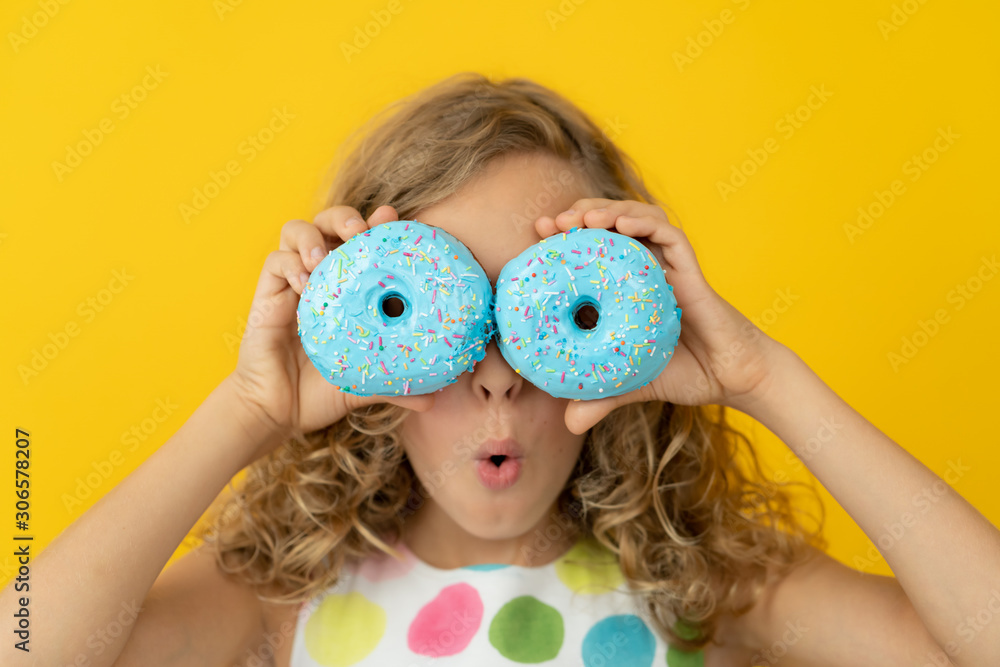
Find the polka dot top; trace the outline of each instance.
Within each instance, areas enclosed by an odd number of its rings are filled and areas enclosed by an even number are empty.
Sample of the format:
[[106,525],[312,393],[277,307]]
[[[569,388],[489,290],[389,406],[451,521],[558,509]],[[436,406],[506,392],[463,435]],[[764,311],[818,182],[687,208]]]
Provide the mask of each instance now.
[[401,541],[393,546],[405,556],[402,561],[380,553],[357,566],[347,567],[336,585],[299,606],[290,667],[345,667],[357,665],[416,667],[427,665],[473,665],[477,667],[523,664],[569,665],[587,667],[663,667],[702,667],[703,652],[682,652],[663,643],[637,605],[638,598],[630,595],[615,557],[592,538],[583,537],[562,557],[544,566],[478,565],[447,570],[436,568],[418,559]]

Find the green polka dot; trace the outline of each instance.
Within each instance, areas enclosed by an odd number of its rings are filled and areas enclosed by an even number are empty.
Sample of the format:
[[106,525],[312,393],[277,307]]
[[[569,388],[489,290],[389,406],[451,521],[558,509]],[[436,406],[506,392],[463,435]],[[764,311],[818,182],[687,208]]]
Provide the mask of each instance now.
[[386,614],[384,609],[356,591],[345,595],[335,594],[328,595],[308,618],[305,629],[305,642],[309,655],[317,662],[327,667],[347,667],[360,661],[372,652],[385,633],[386,625]]
[[[704,667],[704,659],[703,650],[688,652],[682,651],[672,646],[669,646],[666,655],[666,663],[668,667]],[[687,623],[682,620],[678,620],[673,627],[678,636],[684,639],[689,640],[696,638],[699,634],[697,626]]]
[[522,596],[513,599],[502,607],[493,618],[489,630],[489,641],[503,656],[515,662],[524,663],[538,663],[554,659],[560,651],[564,636],[564,628],[563,619],[559,611],[531,596]]
[[621,585],[624,580],[616,556],[591,537],[579,541],[563,556],[555,562],[555,570],[560,580],[572,591],[583,594],[599,594],[615,589]]
[[678,618],[673,627],[675,633],[680,637],[686,640],[691,640],[696,639],[699,635],[699,630],[697,625],[688,623]]
[[671,646],[669,647],[666,654],[666,664],[670,667],[704,667],[704,658],[703,651],[689,652],[685,652]]

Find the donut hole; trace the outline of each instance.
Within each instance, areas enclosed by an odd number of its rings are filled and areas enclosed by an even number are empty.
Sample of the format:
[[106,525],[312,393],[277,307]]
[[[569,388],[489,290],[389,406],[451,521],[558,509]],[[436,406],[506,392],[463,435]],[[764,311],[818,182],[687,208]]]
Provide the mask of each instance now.
[[577,305],[572,312],[572,317],[575,324],[579,329],[586,331],[592,330],[597,327],[600,315],[597,305],[591,301],[584,301]]
[[393,319],[401,317],[406,311],[408,305],[405,299],[399,293],[390,293],[383,296],[379,303],[379,307],[382,314],[389,318]]

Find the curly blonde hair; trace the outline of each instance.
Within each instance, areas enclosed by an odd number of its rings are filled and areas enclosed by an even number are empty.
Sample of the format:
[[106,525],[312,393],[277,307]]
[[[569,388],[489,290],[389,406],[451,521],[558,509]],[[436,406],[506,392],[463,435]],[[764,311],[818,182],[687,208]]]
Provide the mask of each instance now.
[[[576,527],[615,554],[630,588],[642,597],[660,636],[682,650],[697,650],[713,639],[721,613],[746,613],[758,599],[769,571],[784,573],[809,556],[808,545],[825,550],[823,505],[810,484],[767,482],[750,440],[728,423],[726,407],[647,402],[617,408],[587,433],[578,463],[560,497],[561,516],[570,516]],[[388,543],[401,535],[404,519],[412,510],[418,482],[397,434],[409,411],[391,404],[378,404],[352,412],[327,428],[291,437],[277,450],[248,466],[240,485],[221,495],[193,534],[213,544],[219,566],[257,588],[261,600],[301,603],[336,583],[344,564],[380,552],[396,554]],[[454,193],[496,157],[517,152],[544,152],[570,161],[589,182],[594,196],[658,203],[647,190],[631,160],[576,106],[547,88],[521,77],[495,82],[480,75],[463,72],[390,106],[349,140],[325,205],[353,205],[366,219],[380,204],[393,204],[402,220]],[[820,513],[812,532],[797,518],[788,487],[798,484],[817,497]]]

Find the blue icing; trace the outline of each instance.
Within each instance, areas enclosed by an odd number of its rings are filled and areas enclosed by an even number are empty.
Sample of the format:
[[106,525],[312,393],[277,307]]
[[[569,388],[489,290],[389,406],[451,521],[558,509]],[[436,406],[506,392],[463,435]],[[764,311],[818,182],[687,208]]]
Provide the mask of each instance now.
[[[532,246],[504,266],[498,279],[494,310],[499,348],[509,364],[528,380],[551,395],[562,398],[592,399],[619,395],[640,388],[656,378],[668,364],[679,339],[681,311],[655,257],[646,248],[629,237],[606,230],[575,228],[566,233],[551,236]],[[591,318],[573,318],[591,309]]]
[[447,386],[484,357],[487,344],[493,333],[492,305],[493,295],[489,279],[466,246],[444,230],[413,221],[397,221],[381,224],[354,236],[327,255],[313,271],[302,294],[296,312],[299,336],[306,354],[323,377],[346,392],[361,395],[427,394]]
[[625,614],[607,617],[596,623],[585,635],[582,645],[582,659],[585,667],[649,667],[653,662],[656,646],[653,634],[639,617],[631,614]]
[[464,569],[476,571],[491,571],[505,568],[510,566],[507,564],[500,564],[489,563],[485,564],[481,564],[466,566],[462,567]]
[[[619,395],[642,387],[664,371],[679,340],[681,311],[655,257],[633,239],[607,230],[575,228],[537,243],[506,264],[499,277],[496,297],[484,271],[463,243],[443,230],[413,221],[393,221],[358,234],[327,255],[314,270],[300,298],[297,313],[298,333],[306,354],[325,379],[347,392],[362,395],[426,394],[445,387],[485,356],[485,347],[496,331],[498,346],[509,365],[534,384],[556,397],[588,399]],[[590,318],[573,316],[590,310]]]

